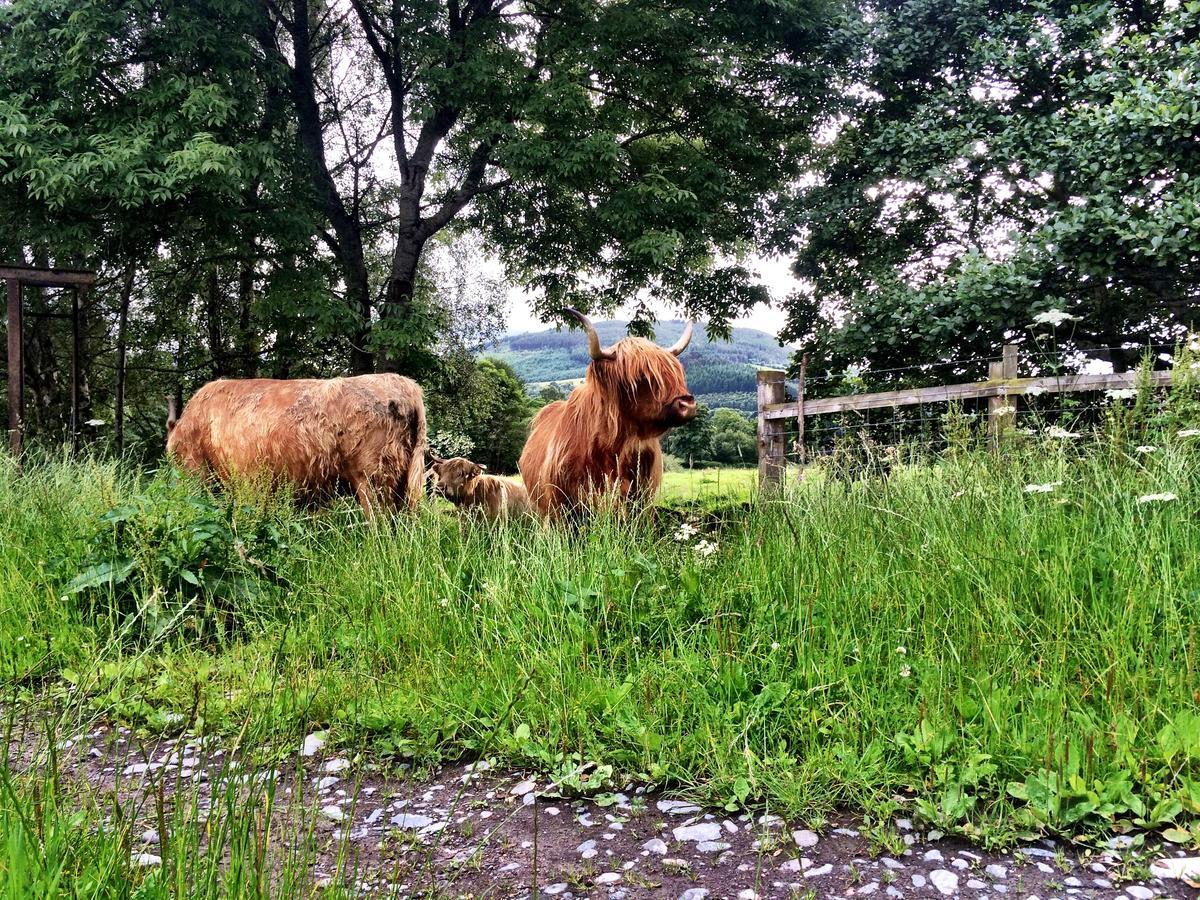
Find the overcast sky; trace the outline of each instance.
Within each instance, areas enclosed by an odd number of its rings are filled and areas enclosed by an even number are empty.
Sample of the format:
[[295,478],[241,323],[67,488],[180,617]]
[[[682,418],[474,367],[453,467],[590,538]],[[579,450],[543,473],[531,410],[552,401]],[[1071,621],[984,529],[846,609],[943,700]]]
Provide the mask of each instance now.
[[[760,274],[760,281],[768,286],[773,297],[780,300],[793,290],[798,284],[789,272],[789,260],[782,257],[767,258],[757,257],[748,263]],[[539,321],[533,313],[525,293],[515,288],[510,295],[506,329],[507,333],[516,334],[532,331],[542,331],[554,326]],[[784,323],[785,315],[781,309],[760,304],[746,317],[734,321],[734,325],[755,328],[776,336]],[[613,318],[628,319],[633,313],[623,308]],[[677,315],[674,311],[662,310],[659,317],[673,317]]]

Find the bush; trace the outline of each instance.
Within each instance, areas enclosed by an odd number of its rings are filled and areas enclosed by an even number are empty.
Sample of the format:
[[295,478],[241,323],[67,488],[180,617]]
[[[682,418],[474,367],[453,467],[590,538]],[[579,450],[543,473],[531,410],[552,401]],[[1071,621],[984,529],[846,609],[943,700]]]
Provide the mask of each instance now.
[[283,580],[279,570],[289,548],[289,536],[296,523],[272,513],[271,504],[237,504],[236,494],[217,501],[171,470],[96,518],[83,563],[59,562],[58,571],[75,569],[61,593],[82,599],[93,618],[110,620],[114,627],[135,640],[156,640],[180,631],[203,637],[223,636],[243,623],[247,610],[276,593]]

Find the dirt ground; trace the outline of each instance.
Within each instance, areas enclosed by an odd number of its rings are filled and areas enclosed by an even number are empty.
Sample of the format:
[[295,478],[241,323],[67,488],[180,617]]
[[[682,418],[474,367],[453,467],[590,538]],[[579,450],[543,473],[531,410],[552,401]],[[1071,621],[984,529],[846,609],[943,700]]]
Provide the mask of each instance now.
[[[853,817],[840,817],[818,834],[767,815],[731,814],[705,809],[632,785],[606,798],[606,804],[548,796],[554,790],[534,773],[495,770],[483,762],[417,774],[326,751],[318,736],[310,736],[285,765],[263,771],[211,740],[183,737],[143,745],[126,730],[99,726],[60,744],[64,780],[99,795],[117,795],[136,822],[134,856],[141,865],[157,865],[163,822],[155,804],[171,805],[184,796],[202,818],[231,790],[252,791],[270,781],[275,785],[274,815],[289,826],[274,831],[304,850],[314,886],[340,879],[363,897],[633,898],[845,898],[869,896],[896,898],[1113,898],[1196,898],[1199,892],[1178,880],[1157,878],[1148,866],[1157,858],[1185,855],[1171,848],[1140,853],[1119,838],[1098,854],[1045,840],[1006,853],[986,852],[933,832],[923,833],[901,818],[894,823],[904,842],[891,853],[868,840]],[[15,768],[27,767],[35,757],[36,730],[16,732],[7,752]]]

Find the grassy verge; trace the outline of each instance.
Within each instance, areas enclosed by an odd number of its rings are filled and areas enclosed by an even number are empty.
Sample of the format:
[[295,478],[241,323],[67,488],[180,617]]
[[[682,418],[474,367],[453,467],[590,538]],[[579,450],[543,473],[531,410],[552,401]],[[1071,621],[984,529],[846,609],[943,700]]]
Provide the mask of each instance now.
[[[1064,441],[1039,443],[999,457],[980,451],[922,466],[898,467],[885,482],[844,482],[816,475],[777,500],[757,500],[723,518],[703,516],[694,535],[663,517],[597,518],[584,528],[469,523],[433,510],[382,525],[366,525],[348,505],[309,515],[263,495],[214,500],[169,473],[140,474],[109,463],[49,462],[0,473],[0,671],[13,687],[12,701],[50,698],[78,719],[101,715],[157,732],[192,714],[203,729],[293,748],[312,729],[376,754],[428,762],[486,753],[602,792],[607,771],[677,788],[716,804],[758,804],[817,823],[834,807],[849,806],[885,823],[902,795],[929,824],[991,844],[1043,832],[1083,835],[1156,829],[1185,845],[1200,840],[1200,648],[1200,438],[1168,436],[1148,454],[1112,443],[1083,450]],[[684,472],[668,481],[667,497],[694,499],[707,476]],[[719,475],[741,504],[751,475],[724,471]]]

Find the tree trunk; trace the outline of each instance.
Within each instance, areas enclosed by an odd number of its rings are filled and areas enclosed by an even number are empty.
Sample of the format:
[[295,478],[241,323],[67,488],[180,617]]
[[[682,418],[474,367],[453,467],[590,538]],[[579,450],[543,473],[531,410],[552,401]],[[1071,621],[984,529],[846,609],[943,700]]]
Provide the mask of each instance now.
[[221,325],[221,303],[220,284],[216,265],[209,267],[207,276],[205,293],[208,340],[212,371],[213,379],[225,377],[230,374],[224,347]]
[[124,448],[125,392],[127,345],[127,333],[128,315],[135,275],[135,268],[131,263],[127,268],[121,291],[116,342],[116,362],[114,408],[114,444],[117,455],[123,454]]
[[397,372],[409,375],[419,375],[415,351],[421,350],[419,336],[407,331],[405,327],[413,313],[413,301],[417,274],[424,241],[419,235],[417,227],[405,230],[398,238],[383,306],[380,312],[381,318],[387,322],[390,340],[389,346],[381,349],[379,356],[379,367],[380,371]]
[[182,415],[184,408],[184,384],[186,360],[186,344],[188,336],[188,319],[186,308],[180,312],[175,361],[175,380],[173,392],[175,400],[175,408],[178,414]]
[[[236,350],[238,367],[238,373],[241,377],[252,378],[257,376],[259,347],[257,336],[251,329],[255,282],[254,267],[254,252],[250,257],[243,261],[239,273],[238,301],[239,305],[237,344]],[[250,246],[252,251],[257,250],[257,243],[252,240]]]
[[368,274],[362,254],[351,251],[349,260],[343,259],[342,264],[343,276],[346,283],[346,299],[350,307],[358,316],[358,327],[354,334],[350,336],[350,369],[352,375],[368,374],[376,371],[375,360],[370,348],[371,312],[372,308]]

